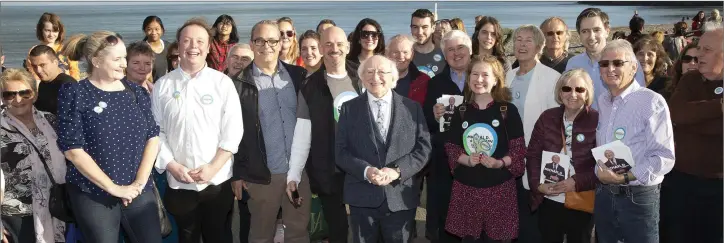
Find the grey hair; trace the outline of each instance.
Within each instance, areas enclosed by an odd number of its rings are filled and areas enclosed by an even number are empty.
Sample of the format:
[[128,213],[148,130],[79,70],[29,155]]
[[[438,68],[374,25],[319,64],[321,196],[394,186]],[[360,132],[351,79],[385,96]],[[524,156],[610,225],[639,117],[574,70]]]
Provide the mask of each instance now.
[[381,58],[382,62],[389,66],[391,74],[392,74],[393,82],[392,86],[389,88],[391,89],[396,87],[398,79],[399,79],[399,73],[397,69],[396,64],[395,62],[382,55],[377,54],[373,56],[368,58],[360,64],[360,65],[357,71],[358,77],[360,77],[360,81],[363,76],[364,71],[367,69],[367,66],[372,59],[377,58]]
[[448,32],[441,38],[440,48],[445,56],[446,42],[455,39],[462,39],[463,43],[463,45],[467,47],[470,53],[468,54],[472,54],[472,41],[470,37],[464,32],[460,30],[452,30]]
[[259,26],[263,25],[267,25],[272,26],[278,30],[276,32],[279,36],[280,34],[279,29],[277,23],[277,21],[273,20],[264,20],[257,22],[252,28],[250,34],[250,41],[253,41],[254,39],[254,35],[255,31]]
[[[545,47],[545,36],[541,30],[538,27],[533,25],[527,24],[528,25],[523,25],[514,30],[513,34],[513,38],[517,38],[518,34],[519,34],[524,31],[528,31],[532,33],[533,35],[534,42],[536,46],[537,50],[536,55],[536,59],[537,59],[542,55],[544,47]],[[514,48],[515,50],[515,46],[514,44]]]
[[238,49],[246,49],[251,50],[251,46],[249,44],[243,43],[237,43],[230,48],[229,53],[227,53],[227,56],[231,55],[231,53],[232,53]]
[[722,26],[721,22],[709,21],[704,23],[703,30],[704,33],[709,32],[711,32],[724,29]]
[[0,76],[0,90],[5,91],[6,86],[7,82],[14,81],[22,81],[33,91],[34,95],[33,99],[37,99],[38,93],[38,86],[36,80],[32,77],[30,73],[25,70],[21,69],[13,68],[7,68]]
[[567,25],[563,19],[557,16],[555,16],[547,19],[543,21],[543,22],[540,26],[541,31],[542,31],[544,27],[552,24],[556,21],[560,22],[563,26],[565,30],[565,36],[567,37],[563,47],[565,52],[569,52],[568,51],[570,44],[570,38],[571,38],[569,29]]
[[609,41],[602,51],[602,56],[604,53],[611,52],[620,52],[624,53],[626,57],[626,61],[631,61],[637,68],[638,66],[638,62],[637,60],[631,44],[626,40],[624,39],[619,39],[615,40]]
[[[414,38],[412,36],[404,34],[399,34],[390,38],[387,45],[388,47],[392,45],[392,43],[402,42],[406,42],[412,46],[416,43]],[[388,52],[391,50],[388,48],[386,48],[386,51]]]
[[593,103],[594,99],[594,91],[593,82],[590,76],[587,71],[581,68],[576,68],[565,72],[560,76],[556,83],[554,90],[554,96],[555,100],[559,105],[563,105],[563,101],[560,94],[562,92],[561,90],[564,85],[568,84],[568,82],[574,78],[579,78],[583,79],[585,88],[586,88],[587,92],[585,99],[585,105],[589,106]]

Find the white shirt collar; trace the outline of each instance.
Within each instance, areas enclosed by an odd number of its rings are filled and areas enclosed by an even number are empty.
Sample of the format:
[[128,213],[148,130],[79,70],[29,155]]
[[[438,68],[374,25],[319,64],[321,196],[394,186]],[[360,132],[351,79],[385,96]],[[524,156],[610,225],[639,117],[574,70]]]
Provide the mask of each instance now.
[[372,103],[376,100],[381,99],[387,103],[385,104],[391,104],[392,100],[392,90],[389,90],[382,98],[378,98],[373,95],[369,92],[367,92],[368,98],[370,102],[371,103]]

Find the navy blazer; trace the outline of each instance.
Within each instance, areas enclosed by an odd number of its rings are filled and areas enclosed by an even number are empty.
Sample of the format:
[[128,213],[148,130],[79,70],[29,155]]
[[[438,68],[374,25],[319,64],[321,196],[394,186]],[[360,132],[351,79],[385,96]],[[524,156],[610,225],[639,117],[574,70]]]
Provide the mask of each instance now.
[[[421,106],[416,102],[393,92],[391,119],[387,136],[387,143],[384,143],[372,115],[368,102],[368,97],[366,93],[346,102],[342,106],[336,134],[336,163],[346,174],[344,188],[344,201],[351,206],[359,207],[374,208],[380,207],[386,198],[390,210],[394,212],[403,210],[414,209],[419,205],[419,180],[414,179],[414,175],[418,173],[426,164],[431,150],[430,136]],[[367,166],[375,167],[379,169],[397,165],[401,172],[400,180],[383,187],[372,184],[364,179],[364,171]]]

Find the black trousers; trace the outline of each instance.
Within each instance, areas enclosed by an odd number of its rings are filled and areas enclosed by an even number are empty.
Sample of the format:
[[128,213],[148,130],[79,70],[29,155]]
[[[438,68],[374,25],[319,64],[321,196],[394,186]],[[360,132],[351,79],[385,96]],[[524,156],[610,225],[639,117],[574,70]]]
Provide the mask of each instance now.
[[429,175],[427,178],[427,199],[426,234],[432,243],[451,243],[461,241],[458,237],[448,233],[445,229],[445,225],[451,194],[453,179],[447,160],[444,148],[445,137],[439,134],[433,136],[433,147],[428,165],[429,169]]
[[380,207],[376,208],[366,208],[350,206],[350,215],[352,227],[352,237],[354,243],[376,243],[380,242],[391,243],[406,243],[411,242],[411,235],[416,209],[412,209],[395,212],[391,212],[388,207],[387,201],[384,201]]
[[532,212],[530,208],[530,191],[524,188],[522,182],[522,177],[516,179],[517,189],[517,195],[519,215],[519,234],[518,239],[513,242],[520,243],[541,243],[541,234],[538,227],[538,211]]
[[565,238],[567,243],[589,243],[591,238],[591,232],[593,227],[592,214],[585,212],[566,208],[563,203],[559,203],[545,198],[539,207],[539,221],[538,223],[543,243],[563,243]]
[[173,215],[179,229],[179,243],[200,243],[203,237],[203,242],[232,242],[231,221],[231,216],[234,197],[231,187],[230,180],[215,186],[211,185],[199,192],[191,190],[175,189],[168,188],[164,196],[164,203],[169,213]]
[[335,183],[336,188],[332,194],[318,194],[321,201],[323,214],[329,228],[328,239],[328,243],[346,243],[348,239],[349,225],[346,207],[343,200],[344,173],[335,173],[333,183]]
[[35,232],[33,219],[32,215],[22,217],[18,216],[8,216],[2,215],[2,221],[4,229],[10,234],[7,238],[9,243],[35,243]]
[[660,239],[662,243],[714,242],[723,242],[723,219],[724,211],[721,206],[724,205],[723,180],[702,178],[681,172],[675,169],[666,175],[662,184],[660,204]]

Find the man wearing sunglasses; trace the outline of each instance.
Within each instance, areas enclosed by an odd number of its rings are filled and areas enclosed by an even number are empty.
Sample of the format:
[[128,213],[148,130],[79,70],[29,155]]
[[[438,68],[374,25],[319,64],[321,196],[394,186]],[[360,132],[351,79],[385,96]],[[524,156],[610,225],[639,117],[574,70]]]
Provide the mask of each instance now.
[[46,45],[36,45],[30,52],[28,56],[28,60],[33,70],[38,76],[41,79],[38,87],[38,97],[35,103],[35,107],[39,110],[48,112],[57,115],[58,97],[58,92],[63,84],[77,81],[72,77],[64,73],[63,69],[60,68],[58,58],[55,51],[50,47]]
[[[607,86],[603,82],[599,70],[598,62],[601,56],[601,52],[606,45],[607,40],[610,30],[610,24],[608,14],[597,8],[587,8],[578,15],[576,22],[576,28],[585,49],[585,52],[573,57],[568,61],[565,71],[577,68],[581,68],[587,71],[593,81],[594,89],[594,101],[591,108],[598,110],[598,105],[597,98],[607,90]],[[645,86],[645,81],[643,72],[640,68],[636,68],[635,80],[640,86]],[[634,58],[632,62],[636,67],[641,67],[641,64]]]
[[597,187],[594,212],[596,229],[599,243],[615,243],[619,241],[643,243],[659,243],[659,212],[661,184],[665,176],[673,168],[675,156],[672,123],[667,103],[661,95],[635,82],[634,75],[639,68],[630,43],[622,39],[610,41],[602,51],[599,63],[601,76],[608,89],[598,97],[599,111],[599,125],[596,131],[597,146],[601,146],[618,140],[631,149],[633,167],[625,173],[619,174],[600,162],[594,171],[601,183]]
[[662,238],[671,239],[670,243],[691,242],[714,242],[721,241],[722,235],[724,213],[722,209],[723,201],[723,161],[722,125],[724,121],[722,111],[722,103],[724,64],[724,29],[720,26],[713,26],[710,22],[704,25],[705,32],[699,40],[698,61],[698,70],[690,71],[683,75],[669,101],[672,121],[676,124],[674,128],[674,136],[677,148],[677,160],[673,170],[665,178],[661,193],[662,206],[661,210]]
[[427,9],[419,9],[412,13],[410,27],[412,36],[417,40],[414,46],[415,55],[414,53],[413,63],[417,66],[419,70],[432,78],[436,75],[442,72],[446,65],[442,50],[433,43],[432,38],[435,29],[434,22],[434,14]]
[[249,243],[272,242],[277,224],[277,215],[281,207],[285,227],[284,242],[309,242],[307,227],[309,222],[311,193],[307,176],[303,171],[306,160],[298,162],[292,160],[298,152],[293,153],[292,144],[295,132],[302,124],[297,122],[297,95],[306,76],[306,69],[282,62],[279,57],[282,46],[282,36],[276,21],[264,20],[253,25],[251,33],[250,45],[254,55],[253,62],[232,79],[240,98],[245,133],[239,147],[239,152],[234,157],[234,175],[233,190],[238,200],[242,198],[242,187],[246,189],[250,197],[247,201],[252,223],[249,232]]

